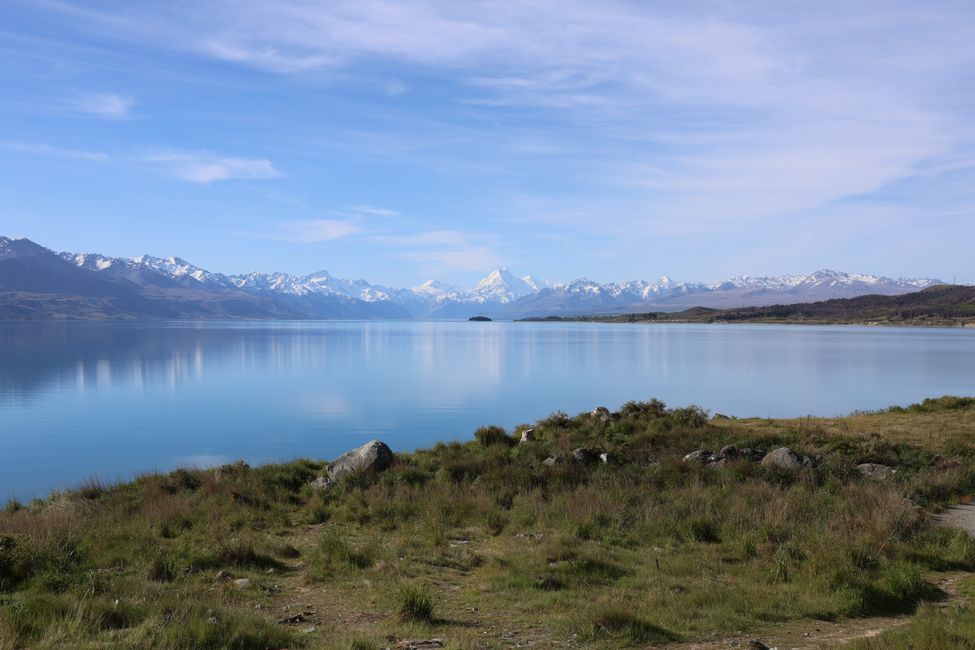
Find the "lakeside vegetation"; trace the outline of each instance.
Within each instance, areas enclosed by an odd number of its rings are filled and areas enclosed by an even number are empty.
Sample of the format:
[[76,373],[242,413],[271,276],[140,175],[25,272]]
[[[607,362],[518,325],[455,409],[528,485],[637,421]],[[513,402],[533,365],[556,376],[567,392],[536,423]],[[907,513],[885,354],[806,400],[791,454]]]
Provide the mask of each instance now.
[[662,322],[703,323],[777,323],[800,324],[855,324],[921,326],[975,326],[975,286],[961,285],[939,285],[916,292],[894,296],[872,295],[807,303],[720,309],[696,307],[678,312],[659,312],[574,316],[557,316],[523,319],[527,321],[546,322],[580,321],[618,323]]
[[[754,637],[770,641],[812,633],[825,622],[841,626],[865,617],[907,617],[921,607],[914,624],[862,642],[860,648],[955,647],[975,626],[975,610],[965,604],[941,605],[948,594],[937,578],[975,572],[975,542],[962,531],[933,526],[929,515],[941,506],[975,494],[975,399],[947,397],[843,418],[749,419],[713,417],[697,407],[668,408],[656,399],[572,416],[560,413],[511,431],[485,426],[471,440],[398,455],[385,471],[353,474],[322,490],[310,485],[326,468],[316,459],[251,468],[242,462],[211,469],[181,469],[109,487],[95,482],[27,504],[9,502],[0,514],[0,648],[384,648],[406,639],[439,638],[450,648],[508,647],[517,645],[617,648]],[[721,463],[687,462],[687,453],[728,446],[767,450],[787,446],[812,459],[807,468],[786,469],[728,454]],[[897,470],[885,480],[870,479],[856,466],[875,462]]]

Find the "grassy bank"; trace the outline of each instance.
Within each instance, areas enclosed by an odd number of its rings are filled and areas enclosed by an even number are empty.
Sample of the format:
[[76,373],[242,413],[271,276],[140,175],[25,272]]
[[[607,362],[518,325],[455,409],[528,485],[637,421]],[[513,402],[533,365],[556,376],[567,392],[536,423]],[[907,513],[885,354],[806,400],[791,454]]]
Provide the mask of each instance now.
[[834,299],[817,302],[721,309],[702,307],[693,307],[682,311],[584,315],[580,316],[556,316],[524,319],[530,321],[577,321],[615,323],[748,323],[834,325],[878,325],[932,327],[975,326],[975,286],[960,285],[938,285],[915,292],[891,296],[881,295],[865,295],[852,298]]
[[[932,574],[975,570],[975,543],[961,532],[931,527],[927,515],[940,505],[975,493],[975,401],[946,398],[903,409],[831,419],[767,420],[713,419],[697,408],[668,409],[658,402],[624,404],[616,417],[555,414],[534,424],[535,441],[516,445],[519,432],[484,428],[472,440],[401,455],[386,472],[345,479],[328,492],[308,486],[325,464],[310,460],[252,468],[240,463],[209,470],[179,470],[113,486],[93,484],[28,504],[9,503],[0,515],[0,647],[184,648],[387,647],[401,639],[439,637],[451,648],[502,647],[526,644],[608,648],[675,643],[813,622],[922,611],[918,624],[937,627],[946,610],[923,605],[943,598]],[[785,445],[816,459],[815,467],[787,470],[741,459],[717,469],[682,461],[687,452],[730,445],[770,450]],[[888,481],[869,480],[855,469],[862,462],[884,463],[898,470]],[[571,450],[582,447],[609,454],[610,463],[572,463]],[[974,614],[963,608],[953,615],[971,629]]]

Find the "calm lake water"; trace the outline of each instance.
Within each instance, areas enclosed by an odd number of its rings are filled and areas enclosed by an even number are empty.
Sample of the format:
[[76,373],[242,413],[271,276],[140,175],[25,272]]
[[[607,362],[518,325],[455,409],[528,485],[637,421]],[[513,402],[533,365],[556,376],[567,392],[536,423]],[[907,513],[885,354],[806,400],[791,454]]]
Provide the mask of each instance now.
[[209,466],[242,458],[252,463],[303,457],[328,458],[377,436],[402,451],[444,440],[467,439],[479,425],[496,424],[509,427],[563,410],[571,414],[602,404],[614,409],[626,401],[657,397],[676,407],[694,403],[714,411],[741,416],[833,415],[906,403],[944,394],[975,394],[975,330],[750,325],[627,325],[435,322],[32,323],[0,323],[0,498],[27,499],[95,477],[112,482],[149,470],[168,470],[181,465]]

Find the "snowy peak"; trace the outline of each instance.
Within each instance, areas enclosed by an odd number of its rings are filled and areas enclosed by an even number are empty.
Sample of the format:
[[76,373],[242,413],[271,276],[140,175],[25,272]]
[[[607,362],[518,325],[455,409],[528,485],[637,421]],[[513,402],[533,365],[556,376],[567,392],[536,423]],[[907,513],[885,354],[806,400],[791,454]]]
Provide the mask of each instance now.
[[432,298],[437,298],[457,292],[454,288],[439,281],[434,279],[430,279],[420,285],[412,288],[411,292],[418,296]]
[[499,268],[480,281],[471,293],[478,297],[499,302],[503,304],[508,303],[538,291],[537,285],[528,282],[524,279],[516,276],[505,268]]
[[[912,279],[886,277],[824,269],[805,275],[759,276],[739,275],[715,284],[677,282],[666,275],[655,281],[639,280],[605,284],[582,277],[563,284],[548,284],[529,275],[517,276],[505,267],[495,269],[470,289],[459,289],[433,279],[411,288],[391,288],[359,280],[337,278],[324,269],[302,276],[278,272],[226,275],[210,272],[176,256],[162,258],[147,255],[126,259],[91,253],[61,253],[59,257],[78,268],[163,293],[170,291],[202,290],[211,295],[233,295],[236,301],[245,297],[285,302],[299,311],[309,305],[341,305],[344,310],[362,308],[365,302],[377,314],[431,318],[463,318],[477,314],[507,318],[564,313],[592,313],[593,309],[603,311],[675,310],[693,306],[728,307],[806,302],[874,293],[890,295],[915,291],[940,283],[930,278]],[[0,260],[48,250],[32,242],[0,237]]]

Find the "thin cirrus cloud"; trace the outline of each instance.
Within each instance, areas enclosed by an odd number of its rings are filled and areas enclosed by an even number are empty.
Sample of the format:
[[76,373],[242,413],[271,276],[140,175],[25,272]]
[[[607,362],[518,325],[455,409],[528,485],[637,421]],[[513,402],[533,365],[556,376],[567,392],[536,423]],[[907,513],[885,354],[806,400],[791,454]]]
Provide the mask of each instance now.
[[377,243],[397,249],[400,258],[416,263],[424,273],[451,272],[477,272],[502,265],[502,258],[494,249],[492,237],[453,230],[433,230],[405,235],[377,235],[372,239]]
[[223,157],[211,152],[204,152],[167,150],[154,152],[139,157],[139,161],[162,169],[172,176],[192,183],[208,184],[220,181],[236,180],[274,179],[281,175],[270,160],[262,158],[249,158]]
[[44,143],[28,142],[8,142],[0,142],[0,149],[16,153],[79,160],[98,162],[106,162],[110,160],[109,156],[103,152],[70,148],[60,147]]
[[81,96],[72,103],[73,108],[79,112],[107,119],[120,119],[128,117],[136,103],[135,99],[130,96],[107,93],[95,93]]
[[286,241],[312,243],[336,240],[363,232],[364,228],[359,224],[352,221],[329,219],[313,219],[309,220],[289,222],[282,224],[280,230],[268,238]]

